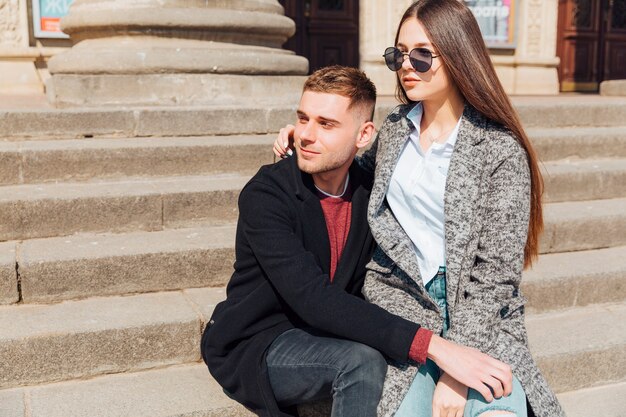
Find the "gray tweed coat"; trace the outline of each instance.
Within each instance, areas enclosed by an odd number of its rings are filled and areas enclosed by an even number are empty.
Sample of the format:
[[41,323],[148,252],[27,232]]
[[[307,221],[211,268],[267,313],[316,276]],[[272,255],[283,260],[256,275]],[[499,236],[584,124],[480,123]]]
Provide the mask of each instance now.
[[[478,349],[510,365],[524,388],[533,413],[538,417],[556,417],[565,416],[554,394],[539,370],[529,351],[524,318],[524,299],[519,288],[521,279],[530,208],[530,175],[525,151],[506,129],[488,120],[470,106],[466,106],[449,168],[444,197],[447,282],[447,297],[450,319],[450,327],[445,337],[451,341]],[[421,324],[439,334],[442,329],[442,321],[438,307],[425,290],[411,242],[389,208],[385,198],[393,171],[410,129],[406,116],[411,106],[398,106],[387,118],[381,128],[375,145],[362,158],[363,165],[375,170],[375,183],[372,190],[368,210],[368,221],[378,246],[369,265],[363,291],[366,298],[391,312]],[[387,417],[394,414],[417,371],[417,365],[390,364],[378,416]]]

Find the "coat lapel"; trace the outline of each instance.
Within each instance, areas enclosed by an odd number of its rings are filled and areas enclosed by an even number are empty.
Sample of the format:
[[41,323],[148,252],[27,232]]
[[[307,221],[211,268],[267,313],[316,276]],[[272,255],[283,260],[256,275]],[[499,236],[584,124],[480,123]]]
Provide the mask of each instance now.
[[412,242],[397,221],[386,202],[386,195],[394,169],[411,130],[410,123],[406,116],[412,106],[399,106],[394,113],[390,114],[387,120],[388,125],[381,130],[377,138],[378,146],[376,161],[375,180],[368,209],[368,214],[370,226],[377,243],[390,259],[412,278],[421,290],[425,292]]
[[362,253],[364,245],[371,242],[371,236],[368,240],[369,226],[367,222],[366,209],[369,199],[370,194],[369,189],[363,186],[363,179],[358,165],[354,163],[351,168],[350,172],[351,186],[353,190],[352,201],[352,211],[350,228],[345,247],[340,258],[334,278],[333,284],[345,289],[353,277],[357,266]]
[[465,260],[469,249],[468,245],[470,241],[478,232],[475,220],[478,214],[481,191],[480,187],[485,169],[481,147],[477,145],[484,140],[486,119],[471,107],[466,105],[454,150],[449,167],[446,183],[444,198],[446,258],[447,292],[448,309],[453,310],[458,300],[458,290]]
[[292,171],[296,193],[301,202],[300,211],[305,214],[302,217],[308,220],[303,226],[306,245],[318,258],[319,263],[324,273],[330,274],[330,244],[325,220],[319,199],[315,191],[314,184],[311,176],[300,171],[297,164],[297,156],[291,157]]

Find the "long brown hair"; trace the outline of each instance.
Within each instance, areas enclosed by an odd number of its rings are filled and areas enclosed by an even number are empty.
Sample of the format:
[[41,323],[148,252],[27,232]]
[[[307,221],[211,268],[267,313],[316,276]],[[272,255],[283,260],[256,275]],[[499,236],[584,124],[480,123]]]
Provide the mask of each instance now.
[[[437,54],[441,55],[443,64],[465,101],[489,119],[498,123],[509,130],[526,151],[530,170],[531,186],[530,218],[528,234],[524,252],[524,267],[531,266],[538,255],[540,234],[543,230],[543,218],[541,201],[543,190],[543,180],[539,169],[537,156],[523,128],[519,117],[512,105],[498,78],[475,18],[469,9],[459,0],[418,0],[405,11],[397,30],[395,41],[397,46],[400,29],[404,22],[415,17],[423,26]],[[406,104],[412,103],[397,79],[396,95],[399,100]]]

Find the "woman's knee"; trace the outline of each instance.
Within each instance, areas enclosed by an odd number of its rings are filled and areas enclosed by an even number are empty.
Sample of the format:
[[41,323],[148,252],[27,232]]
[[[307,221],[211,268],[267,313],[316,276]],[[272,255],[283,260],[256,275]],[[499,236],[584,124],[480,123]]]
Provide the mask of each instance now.
[[479,414],[478,417],[519,417],[516,413],[505,410],[492,410]]

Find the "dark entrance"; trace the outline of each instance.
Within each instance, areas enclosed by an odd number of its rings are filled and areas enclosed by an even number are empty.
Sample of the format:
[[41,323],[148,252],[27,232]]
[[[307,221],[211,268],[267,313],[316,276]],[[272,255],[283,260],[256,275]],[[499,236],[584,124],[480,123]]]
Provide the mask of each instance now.
[[626,79],[626,0],[559,0],[559,14],[557,48],[557,54],[561,59],[559,70],[559,75],[562,91],[598,91],[600,82],[613,79]]
[[359,0],[279,0],[285,9],[285,15],[289,17],[295,21],[297,29],[295,36],[285,44],[285,48],[295,51],[299,55],[308,58],[310,63],[310,72],[325,66],[337,64],[355,67],[359,66]]

